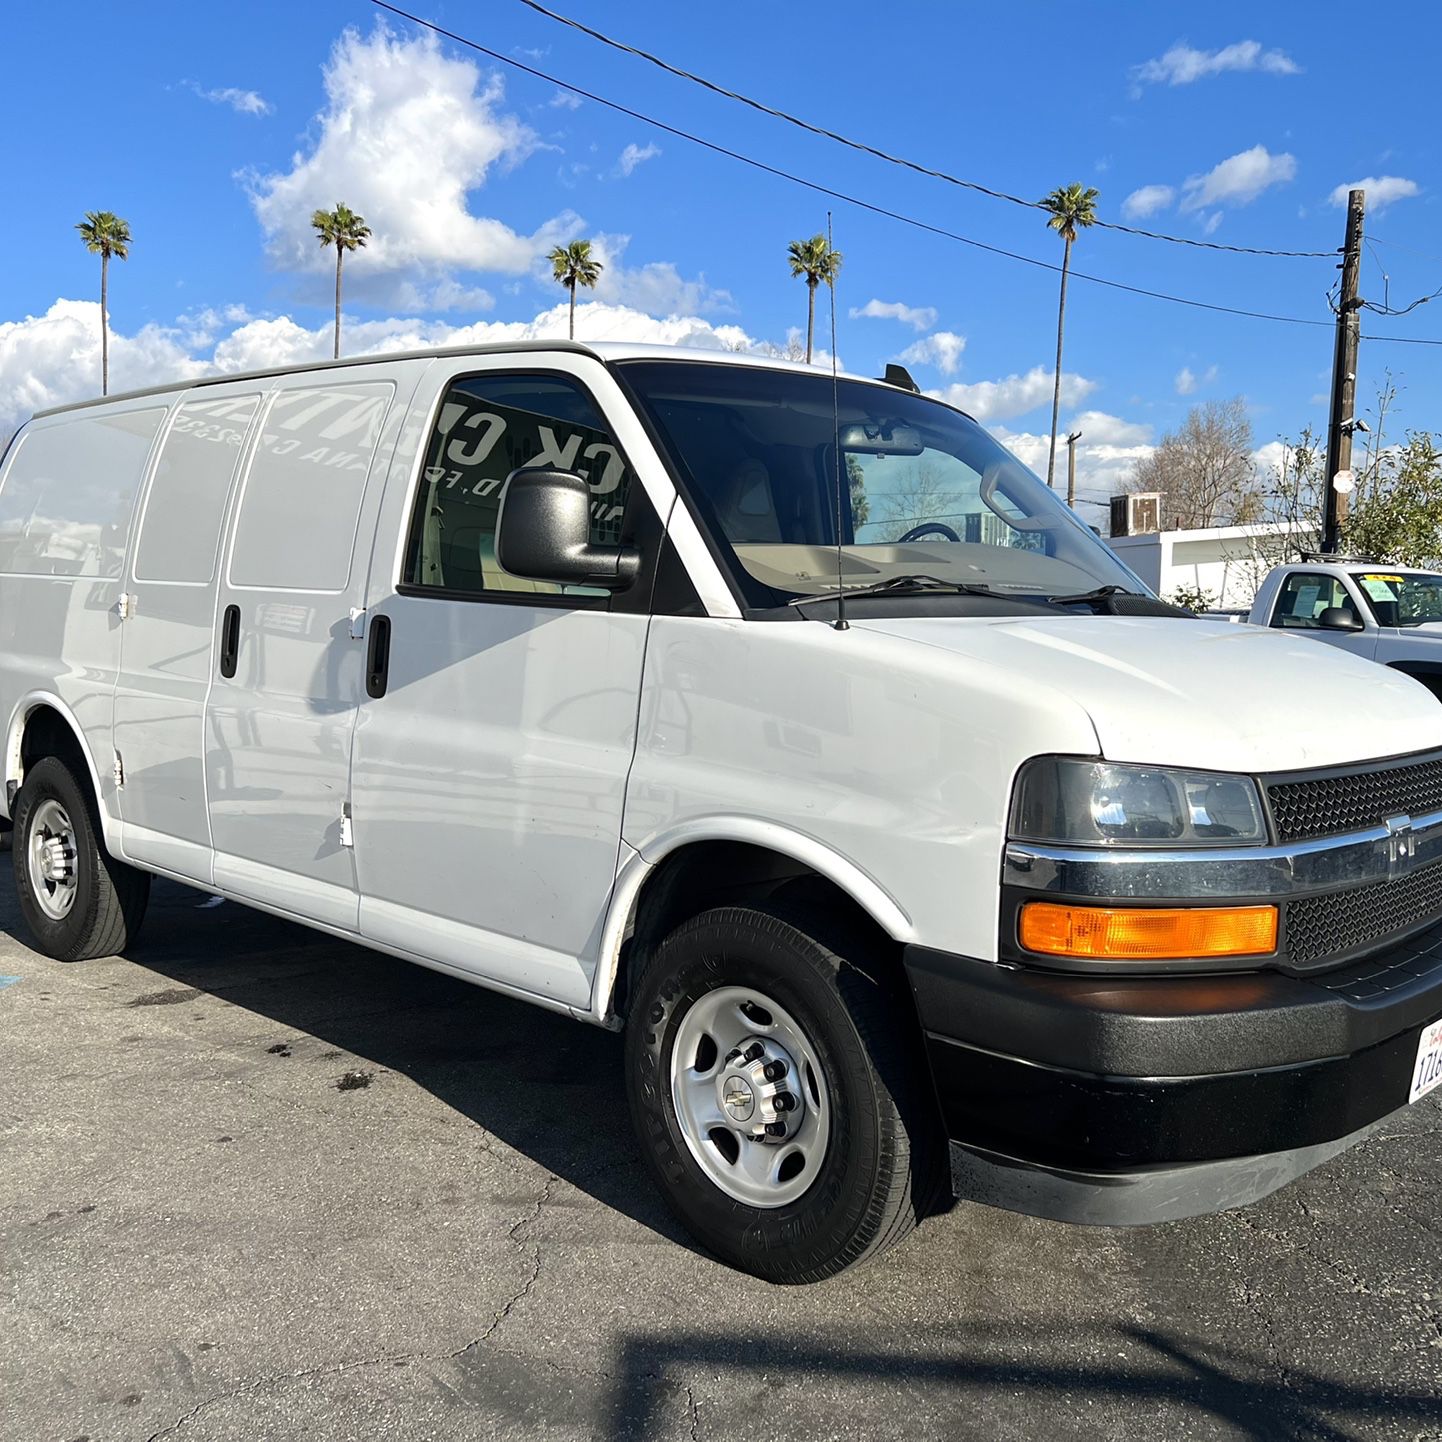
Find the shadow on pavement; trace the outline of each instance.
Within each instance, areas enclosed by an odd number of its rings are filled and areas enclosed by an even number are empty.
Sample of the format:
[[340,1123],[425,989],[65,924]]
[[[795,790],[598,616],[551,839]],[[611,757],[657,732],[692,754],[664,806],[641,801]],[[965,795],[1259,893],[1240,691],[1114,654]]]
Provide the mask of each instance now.
[[[618,1036],[490,991],[235,904],[208,905],[205,893],[156,878],[144,929],[124,959],[175,984],[137,999],[132,1005],[182,1000],[175,989],[207,993],[372,1065],[408,1077],[450,1107],[554,1175],[671,1240],[696,1250],[659,1198],[633,1143]],[[28,940],[9,887],[0,906],[0,925],[23,943]]]
[[[931,1335],[928,1349],[917,1350],[915,1336],[900,1336],[893,1352],[876,1331],[834,1332],[821,1344],[803,1339],[794,1330],[632,1335],[620,1339],[608,1436],[630,1439],[658,1435],[660,1406],[679,1391],[692,1398],[682,1379],[727,1374],[763,1390],[778,1373],[804,1379],[825,1408],[829,1383],[883,1382],[893,1399],[899,1387],[920,1404],[927,1393],[921,1436],[1070,1436],[1079,1417],[1090,1415],[1099,1435],[1107,1435],[1118,1416],[1107,1404],[1174,1409],[1190,1420],[1210,1419],[1255,1439],[1309,1438],[1345,1442],[1370,1434],[1369,1423],[1414,1424],[1428,1438],[1442,1421],[1442,1401],[1433,1393],[1357,1387],[1292,1367],[1265,1379],[1255,1376],[1259,1362],[1221,1346],[1198,1344],[1141,1326],[1071,1328],[1016,1322],[1003,1327],[949,1327]],[[791,1398],[789,1436],[805,1429],[807,1407]],[[854,1415],[848,1424],[865,1436],[871,1419]],[[1155,1411],[1128,1411],[1123,1416],[1161,1422]],[[1109,1361],[1084,1360],[1100,1350]]]

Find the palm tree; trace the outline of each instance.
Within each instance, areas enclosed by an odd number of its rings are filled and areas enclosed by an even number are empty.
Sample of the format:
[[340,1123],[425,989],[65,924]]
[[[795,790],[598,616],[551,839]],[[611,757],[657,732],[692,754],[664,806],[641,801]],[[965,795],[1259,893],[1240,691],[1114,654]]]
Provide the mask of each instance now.
[[132,237],[128,222],[108,211],[86,213],[85,220],[75,225],[88,251],[101,256],[102,395],[108,394],[108,265],[111,258],[127,259]]
[[590,241],[577,239],[564,246],[557,245],[548,256],[553,268],[553,279],[568,288],[570,301],[569,320],[569,337],[574,340],[576,289],[578,285],[594,288],[604,267],[602,262],[592,258]]
[[335,317],[334,332],[334,357],[338,359],[340,354],[342,278],[343,253],[364,247],[372,232],[362,216],[350,210],[345,204],[338,202],[333,212],[318,209],[313,212],[311,221],[322,247],[334,244],[336,251]]
[[1054,388],[1047,479],[1048,486],[1053,484],[1057,437],[1062,365],[1064,319],[1071,247],[1076,239],[1078,228],[1088,228],[1096,222],[1095,203],[1099,196],[1098,190],[1073,184],[1055,190],[1040,201],[1040,206],[1049,213],[1048,226],[1061,234],[1065,244],[1061,277]]
[[818,285],[823,282],[833,286],[843,260],[842,253],[832,248],[825,235],[819,233],[809,239],[790,242],[788,249],[789,273],[794,277],[804,276],[808,287],[808,310],[807,337],[805,361],[811,363],[813,351],[815,293]]

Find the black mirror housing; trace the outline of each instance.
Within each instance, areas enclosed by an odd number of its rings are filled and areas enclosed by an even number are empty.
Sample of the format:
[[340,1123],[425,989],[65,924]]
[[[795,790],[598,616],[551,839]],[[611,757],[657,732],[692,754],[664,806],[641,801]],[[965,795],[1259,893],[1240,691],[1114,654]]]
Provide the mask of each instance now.
[[1340,606],[1326,607],[1318,617],[1318,623],[1321,628],[1342,632],[1358,632],[1364,630],[1364,624],[1352,609]]
[[632,546],[592,544],[590,537],[592,496],[584,476],[552,467],[521,467],[511,473],[506,482],[496,526],[496,558],[502,568],[513,576],[559,584],[594,587],[615,591],[631,586],[639,570],[640,552]]

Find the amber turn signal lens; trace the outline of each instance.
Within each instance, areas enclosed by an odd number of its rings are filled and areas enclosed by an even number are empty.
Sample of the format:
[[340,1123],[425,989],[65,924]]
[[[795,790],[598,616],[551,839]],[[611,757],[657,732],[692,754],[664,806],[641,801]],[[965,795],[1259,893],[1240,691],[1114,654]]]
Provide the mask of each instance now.
[[1279,916],[1275,905],[1228,908],[1106,908],[1033,901],[1023,907],[1020,920],[1020,944],[1026,949],[1040,954],[1088,959],[1141,960],[1253,955],[1276,950]]

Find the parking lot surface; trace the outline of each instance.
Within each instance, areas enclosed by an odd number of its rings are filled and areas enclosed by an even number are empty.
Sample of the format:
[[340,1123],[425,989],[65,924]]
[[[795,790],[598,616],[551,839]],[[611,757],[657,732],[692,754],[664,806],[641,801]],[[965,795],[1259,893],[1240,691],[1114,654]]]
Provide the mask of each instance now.
[[1435,1096],[1390,1119],[1370,1142],[1250,1210],[1145,1230],[1075,1229],[961,1203],[875,1265],[815,1288],[779,1289],[723,1269],[687,1242],[650,1187],[630,1138],[618,1038],[176,886],[157,883],[145,932],[128,957],[65,966],[27,950],[4,856],[0,890],[0,1265],[0,1439],[35,1442],[648,1437],[768,1442],[792,1438],[1442,1438],[1442,1108]]

